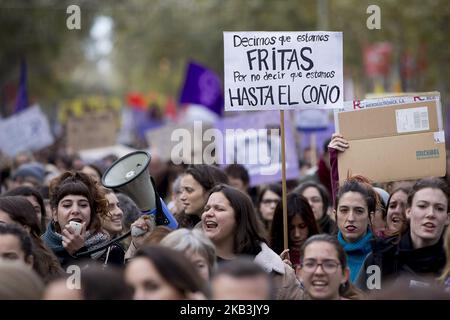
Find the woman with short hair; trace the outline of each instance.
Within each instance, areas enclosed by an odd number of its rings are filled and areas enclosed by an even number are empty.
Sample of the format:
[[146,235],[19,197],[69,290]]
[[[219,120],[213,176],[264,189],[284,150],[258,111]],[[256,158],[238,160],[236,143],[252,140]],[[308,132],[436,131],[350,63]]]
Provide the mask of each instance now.
[[174,249],[184,254],[191,261],[205,281],[209,281],[216,265],[216,259],[215,246],[208,237],[206,237],[202,231],[198,229],[191,229],[181,228],[170,233],[161,240],[160,244]]

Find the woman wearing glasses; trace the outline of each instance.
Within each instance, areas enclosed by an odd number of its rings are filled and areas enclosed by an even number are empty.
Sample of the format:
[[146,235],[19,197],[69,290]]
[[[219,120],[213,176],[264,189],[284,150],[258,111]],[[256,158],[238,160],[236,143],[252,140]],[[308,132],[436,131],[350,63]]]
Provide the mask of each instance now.
[[310,299],[317,300],[363,299],[363,294],[349,282],[349,277],[350,271],[347,265],[346,256],[345,252],[335,237],[325,234],[319,234],[308,238],[302,247],[301,252],[302,263],[297,272],[305,290],[305,296]]
[[281,186],[278,184],[269,184],[261,189],[258,197],[257,204],[257,211],[264,225],[267,234],[270,234],[270,231],[275,210],[276,207],[281,200],[282,194]]

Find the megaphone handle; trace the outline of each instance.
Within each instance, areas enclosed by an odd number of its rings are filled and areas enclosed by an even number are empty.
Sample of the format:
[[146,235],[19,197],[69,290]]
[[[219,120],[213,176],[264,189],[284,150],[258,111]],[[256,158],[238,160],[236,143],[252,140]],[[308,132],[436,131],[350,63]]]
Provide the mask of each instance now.
[[160,197],[157,191],[155,182],[152,176],[150,176],[151,180],[152,185],[153,183],[153,188],[155,193],[155,197],[156,201],[155,200],[156,206],[155,221],[156,225],[165,225],[169,224],[169,220],[165,216],[162,209],[161,203],[162,199],[160,199]]
[[131,235],[131,230],[129,230],[129,231],[119,237],[113,239],[109,241],[101,246],[97,248],[86,251],[81,252],[77,254],[75,254],[75,257],[79,258],[87,256],[99,251],[106,249],[106,248],[115,243],[118,242]]

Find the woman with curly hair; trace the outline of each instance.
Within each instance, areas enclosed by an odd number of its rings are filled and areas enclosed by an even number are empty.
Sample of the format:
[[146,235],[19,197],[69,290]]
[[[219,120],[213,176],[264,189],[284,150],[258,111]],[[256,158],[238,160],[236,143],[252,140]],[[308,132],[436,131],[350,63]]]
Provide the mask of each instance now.
[[[76,259],[80,253],[95,249],[106,243],[109,239],[108,234],[102,231],[100,217],[108,216],[108,202],[105,196],[105,191],[91,178],[85,172],[64,172],[50,182],[50,204],[52,212],[52,220],[48,226],[46,231],[42,237],[47,246],[52,249],[55,254],[58,258],[62,266],[68,265]],[[104,250],[91,254],[90,258],[97,259],[104,255]],[[76,230],[72,223],[72,221],[82,225],[80,230]]]

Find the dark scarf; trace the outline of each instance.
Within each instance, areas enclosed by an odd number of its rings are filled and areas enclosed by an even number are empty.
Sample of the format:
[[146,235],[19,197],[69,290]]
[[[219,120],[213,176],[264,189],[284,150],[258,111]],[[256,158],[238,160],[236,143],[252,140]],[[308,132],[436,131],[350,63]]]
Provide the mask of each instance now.
[[383,277],[383,281],[392,279],[393,277],[397,278],[400,275],[413,279],[431,275],[434,276],[439,275],[446,262],[445,252],[443,246],[443,235],[440,240],[434,245],[418,249],[414,249],[409,228],[401,237],[395,236],[384,239],[379,239],[373,243],[373,262],[381,267]]
[[[47,246],[54,252],[62,266],[67,265],[68,261],[74,259],[64,248],[62,242],[62,235],[56,232],[54,224],[50,221],[45,233],[41,237]],[[88,231],[86,234],[85,246],[79,250],[80,252],[97,248],[109,240],[109,236],[105,233],[99,232],[92,234]],[[91,258],[96,258],[95,256]]]
[[411,237],[410,232],[406,232],[401,238],[397,255],[398,270],[411,271],[416,274],[423,275],[429,274],[438,275],[444,266],[446,261],[444,248],[443,247],[443,238],[442,236],[436,244],[418,249],[414,249]]

